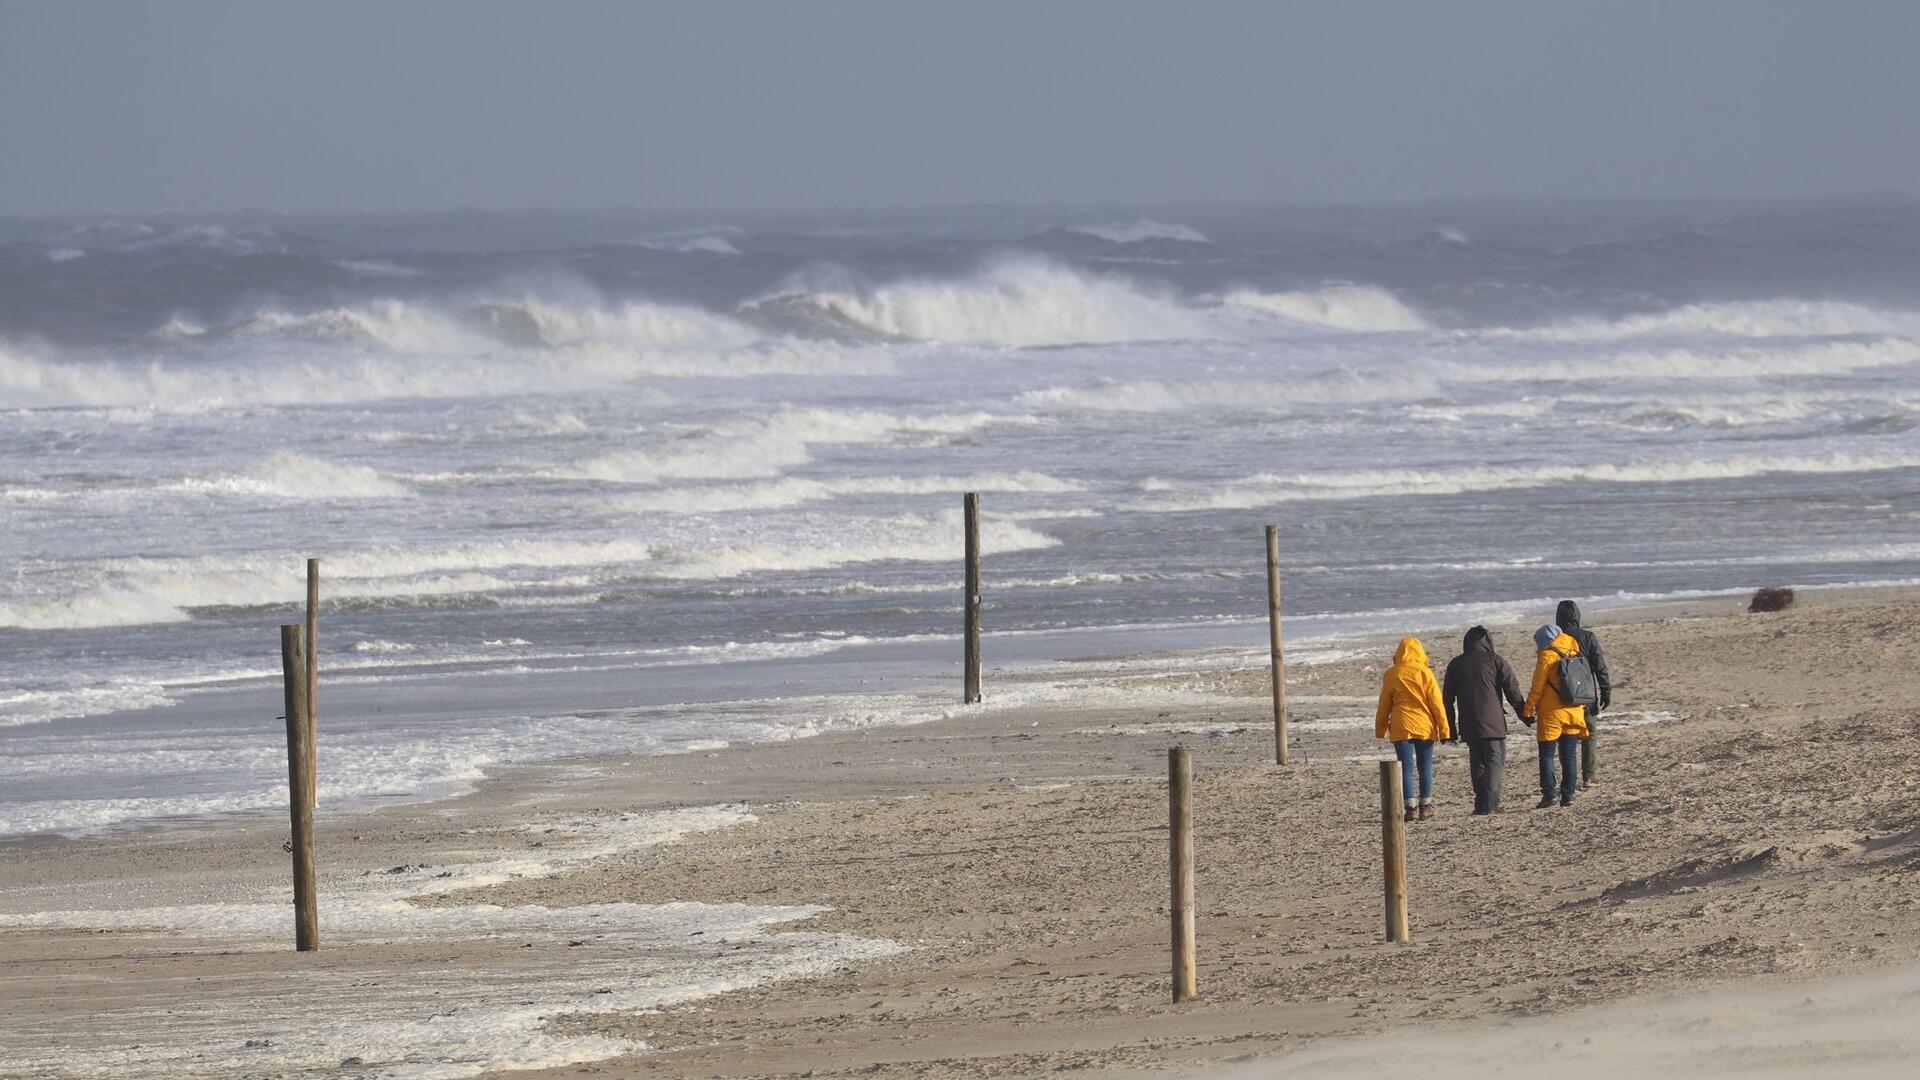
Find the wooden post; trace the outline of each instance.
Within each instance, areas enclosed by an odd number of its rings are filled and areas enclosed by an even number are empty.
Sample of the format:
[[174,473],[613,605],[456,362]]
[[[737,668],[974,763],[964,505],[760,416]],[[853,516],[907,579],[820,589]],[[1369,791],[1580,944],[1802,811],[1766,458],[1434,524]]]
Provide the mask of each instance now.
[[1380,762],[1380,793],[1383,830],[1383,856],[1386,941],[1391,942],[1405,942],[1409,940],[1404,839],[1404,822],[1402,817],[1400,767],[1398,761]]
[[312,824],[312,794],[310,783],[313,757],[308,710],[308,676],[304,626],[293,624],[280,627],[288,747],[296,948],[300,951],[314,951],[319,947]]
[[1171,901],[1172,999],[1175,1004],[1196,998],[1193,840],[1191,828],[1191,756],[1188,747],[1178,746],[1169,750],[1170,871]]
[[307,591],[304,642],[308,736],[308,743],[310,748],[308,788],[311,807],[317,806],[317,626],[319,599],[319,559],[307,559]]
[[981,701],[980,617],[981,613],[980,578],[980,540],[977,493],[965,493],[963,500],[965,539],[965,605],[964,674],[963,703],[977,703]]
[[1266,546],[1271,665],[1272,696],[1276,749],[1276,763],[1283,766],[1289,764],[1284,664],[1282,640],[1281,597],[1277,527],[1269,524],[1266,528]]

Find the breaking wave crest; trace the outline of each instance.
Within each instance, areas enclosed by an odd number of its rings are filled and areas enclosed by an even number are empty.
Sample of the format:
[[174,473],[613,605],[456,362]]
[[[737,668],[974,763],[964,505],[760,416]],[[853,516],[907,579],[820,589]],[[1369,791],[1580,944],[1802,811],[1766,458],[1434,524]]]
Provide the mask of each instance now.
[[[633,539],[533,540],[464,543],[435,548],[385,548],[326,556],[329,604],[469,595],[498,598],[523,588],[581,587],[609,572],[666,580],[713,580],[764,572],[814,572],[856,563],[948,560],[963,544],[963,521],[957,511],[878,518],[838,518],[814,529],[796,529],[784,544],[677,544]],[[296,605],[303,595],[303,559],[289,555],[224,555],[177,558],[116,558],[85,565],[73,585],[52,595],[0,605],[0,626],[27,629],[72,629],[186,621],[195,610]],[[1057,546],[1056,539],[1018,523],[990,519],[982,525],[982,546],[991,554]],[[555,570],[573,570],[556,581]]]
[[993,424],[1031,423],[1030,418],[982,413],[961,413],[914,416],[881,411],[803,407],[744,417],[718,426],[696,438],[682,440],[672,449],[623,450],[586,458],[558,471],[564,478],[633,484],[653,484],[667,481],[768,478],[811,460],[812,445],[869,445],[889,442],[907,435],[936,439],[962,435]]
[[[1260,473],[1186,495],[1173,495],[1147,504],[1143,509],[1165,512],[1225,509],[1251,509],[1289,502],[1426,496],[1527,489],[1578,482],[1598,484],[1675,483],[1786,474],[1842,474],[1920,468],[1920,452],[1862,454],[1837,452],[1810,456],[1739,456],[1709,459],[1446,469],[1373,469],[1316,473]],[[1147,490],[1168,490],[1164,483],[1148,481]]]
[[1117,244],[1135,244],[1150,241],[1169,241],[1194,244],[1211,244],[1212,240],[1187,225],[1166,223],[1144,218],[1131,221],[1078,226],[1072,227],[1068,231],[1104,240]]
[[1222,303],[1229,308],[1278,316],[1299,323],[1342,330],[1366,332],[1406,331],[1428,329],[1427,321],[1392,293],[1374,286],[1340,283],[1314,290],[1265,293],[1248,290],[1236,290],[1223,297]]
[[403,498],[413,495],[411,489],[365,466],[336,464],[301,454],[283,451],[274,454],[267,461],[236,474],[207,478],[191,478],[168,485],[167,490],[297,500],[347,500]]
[[1855,303],[1790,299],[1763,301],[1711,303],[1682,306],[1663,312],[1630,316],[1613,320],[1569,320],[1529,330],[1502,330],[1495,333],[1523,339],[1574,342],[1605,341],[1641,337],[1731,336],[1756,338],[1861,335],[1920,335],[1920,312],[1883,311]]
[[1023,257],[1001,260],[968,277],[946,280],[906,281],[864,289],[787,293],[746,304],[746,312],[809,307],[827,318],[885,338],[1009,347],[1112,343],[1127,341],[1202,339],[1224,336],[1203,313],[1140,283],[1123,278],[1095,276],[1038,258]]
[[1094,412],[1169,412],[1201,408],[1268,410],[1313,405],[1415,400],[1439,394],[1439,381],[1421,373],[1397,373],[1390,379],[1375,373],[1338,369],[1287,382],[1236,380],[1169,380],[1155,379],[1108,383],[1087,387],[1054,387],[1024,394],[1021,402],[1036,407],[1052,406]]
[[1446,379],[1465,382],[1579,382],[1627,379],[1713,379],[1736,380],[1751,378],[1836,375],[1858,370],[1910,365],[1920,361],[1920,342],[1891,337],[1869,341],[1847,340],[1748,346],[1727,349],[1703,348],[1645,349],[1510,363],[1469,364],[1451,361],[1435,361],[1432,368]]
[[1085,489],[1079,484],[1032,471],[961,476],[866,476],[836,479],[784,478],[761,483],[668,488],[609,499],[610,506],[622,512],[659,513],[689,515],[777,509],[847,497],[956,495],[965,492],[1039,493],[1054,494],[1078,492]]

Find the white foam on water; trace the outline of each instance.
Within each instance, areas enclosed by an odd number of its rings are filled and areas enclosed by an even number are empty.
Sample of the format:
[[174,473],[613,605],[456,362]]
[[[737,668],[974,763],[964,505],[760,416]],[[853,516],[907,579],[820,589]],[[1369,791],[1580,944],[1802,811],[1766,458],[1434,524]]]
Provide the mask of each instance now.
[[1920,468],[1920,452],[1835,453],[1813,455],[1745,455],[1690,460],[1541,465],[1532,467],[1478,467],[1443,469],[1377,469],[1288,474],[1266,473],[1253,475],[1198,491],[1147,502],[1141,509],[1160,512],[1254,508],[1303,501],[1422,496],[1528,489],[1573,482],[1628,484],[1688,482],[1786,474],[1844,474]]
[[1440,381],[1420,373],[1383,378],[1380,373],[1337,369],[1290,381],[1214,380],[1140,380],[1099,384],[1083,387],[1054,387],[1022,394],[1021,403],[1033,406],[1051,406],[1098,412],[1171,412],[1192,409],[1257,409],[1280,410],[1305,406],[1410,400],[1439,395]]
[[904,437],[954,437],[997,425],[1023,425],[1035,422],[1028,416],[980,412],[916,415],[875,410],[791,407],[765,413],[748,415],[658,449],[624,450],[594,456],[554,470],[556,475],[567,478],[631,484],[654,484],[677,480],[772,478],[811,461],[813,446],[860,446],[892,443]]
[[[477,863],[332,877],[325,882],[320,924],[329,948],[353,954],[370,946],[406,949],[432,939],[473,942],[474,955],[455,979],[444,969],[351,960],[341,979],[362,983],[352,992],[311,992],[298,996],[269,992],[240,997],[216,991],[221,1011],[194,1024],[133,1008],[110,1012],[112,1036],[96,1044],[10,1053],[15,1067],[56,1067],[65,1072],[161,1071],[178,1076],[225,1076],[240,1071],[334,1068],[353,1058],[362,1074],[385,1077],[467,1077],[485,1072],[575,1064],[645,1050],[645,1043],[618,1037],[564,1034],[550,1023],[560,1016],[643,1013],[781,980],[806,977],[902,953],[902,944],[847,935],[774,929],[827,911],[820,906],[689,903],[601,903],[561,907],[475,903],[422,906],[413,900],[531,878],[552,877],[618,860],[630,853],[755,820],[742,806],[714,806],[664,812],[555,820],[525,827],[521,843],[538,836],[537,856],[507,855]],[[276,901],[161,905],[143,908],[40,910],[0,913],[0,927],[102,929],[239,945],[249,950],[282,948],[291,931],[291,907]],[[487,953],[484,943],[505,936],[541,946],[529,952]],[[319,973],[300,970],[278,978],[298,978],[310,992]],[[576,954],[557,947],[564,942],[589,946]]]
[[1169,241],[1194,244],[1212,244],[1206,236],[1186,225],[1161,222],[1145,218],[1135,220],[1071,227],[1069,231],[1120,244],[1136,244],[1148,241]]
[[1680,347],[1671,349],[1611,351],[1599,357],[1587,351],[1560,359],[1536,359],[1517,362],[1428,360],[1422,366],[1445,381],[1470,383],[1618,381],[1632,379],[1661,380],[1742,380],[1804,376],[1826,376],[1920,364],[1920,342],[1891,337],[1868,341],[1849,340],[1734,347]]
[[[775,571],[823,570],[863,562],[945,560],[962,546],[963,521],[958,510],[880,518],[840,517],[811,530],[795,531],[785,544],[676,544],[639,540],[527,540],[465,543],[441,547],[379,549],[326,555],[329,601],[508,594],[520,586],[504,574],[558,569],[622,567],[656,579],[704,580]],[[0,603],[0,625],[32,629],[126,626],[188,620],[195,608],[293,605],[303,595],[304,557],[288,554],[157,559],[129,558],[100,560],[87,565],[75,588],[48,598]],[[1012,521],[989,520],[982,524],[982,550],[993,554],[1057,546],[1055,538]],[[552,574],[532,573],[529,585],[551,586]]]
[[1036,257],[1020,256],[994,262],[965,278],[897,282],[856,291],[813,291],[774,297],[756,303],[762,308],[774,301],[807,306],[853,326],[896,339],[1019,347],[1218,337],[1222,333],[1203,313],[1131,279],[1100,277]]
[[727,256],[739,256],[739,249],[725,237],[717,234],[706,234],[695,236],[664,237],[640,242],[640,246],[651,249],[681,253],[694,253]]
[[365,466],[334,463],[306,455],[283,451],[273,454],[268,460],[238,473],[208,478],[188,478],[163,486],[163,491],[296,500],[348,500],[410,498],[414,493],[409,487]]
[[63,688],[58,690],[28,689],[0,691],[0,727],[36,724],[58,719],[101,715],[130,710],[165,707],[174,703],[173,697],[160,685],[137,680],[122,679],[102,685]]
[[1758,338],[1809,336],[1836,336],[1866,334],[1920,335],[1920,312],[1881,310],[1854,303],[1783,298],[1765,301],[1728,302],[1686,305],[1665,311],[1608,320],[1587,319],[1567,320],[1532,329],[1501,329],[1482,332],[1491,335],[1533,340],[1578,342],[1609,341],[1640,337],[1732,336]]
[[1278,316],[1295,323],[1349,331],[1372,332],[1415,331],[1429,328],[1427,320],[1392,293],[1378,287],[1348,283],[1335,283],[1311,290],[1264,293],[1251,290],[1239,290],[1228,293],[1221,300],[1227,308]]
[[628,512],[698,515],[783,508],[847,497],[951,495],[974,492],[1063,494],[1083,491],[1082,485],[1035,471],[957,476],[863,476],[840,479],[812,479],[791,477],[760,483],[669,488],[609,498],[604,503],[611,509]]

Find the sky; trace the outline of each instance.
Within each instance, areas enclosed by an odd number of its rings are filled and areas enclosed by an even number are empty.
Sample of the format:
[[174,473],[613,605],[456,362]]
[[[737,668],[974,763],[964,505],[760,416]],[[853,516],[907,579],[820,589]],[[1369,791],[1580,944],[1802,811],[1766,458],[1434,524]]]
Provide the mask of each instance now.
[[916,206],[1363,202],[1472,197],[1770,197],[1920,187],[1920,5],[1906,2],[1544,2],[1026,2],[522,2],[425,0],[277,2],[0,0],[0,213],[507,208],[782,209]]

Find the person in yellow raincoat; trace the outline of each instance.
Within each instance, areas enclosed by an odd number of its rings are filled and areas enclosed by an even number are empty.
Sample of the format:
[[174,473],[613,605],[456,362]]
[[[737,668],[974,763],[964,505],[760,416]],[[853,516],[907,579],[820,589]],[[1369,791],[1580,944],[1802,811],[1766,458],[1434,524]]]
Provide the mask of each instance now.
[[1579,643],[1556,624],[1546,624],[1537,629],[1533,637],[1538,650],[1530,692],[1524,704],[1522,722],[1535,728],[1539,754],[1539,766],[1542,797],[1535,809],[1553,807],[1557,794],[1559,806],[1572,806],[1578,779],[1578,756],[1581,739],[1587,735],[1586,711],[1583,705],[1569,705],[1560,694],[1559,661],[1580,654]]
[[[1450,737],[1450,727],[1438,683],[1429,665],[1427,653],[1417,637],[1402,638],[1390,666],[1385,673],[1376,711],[1376,737],[1391,740],[1400,763],[1406,821],[1426,820],[1434,816],[1432,789],[1434,741]],[[1418,778],[1418,800],[1416,804],[1416,771]]]

